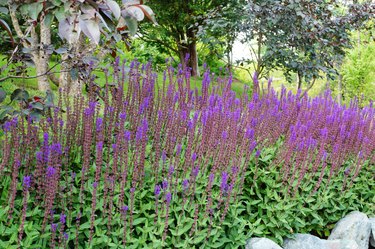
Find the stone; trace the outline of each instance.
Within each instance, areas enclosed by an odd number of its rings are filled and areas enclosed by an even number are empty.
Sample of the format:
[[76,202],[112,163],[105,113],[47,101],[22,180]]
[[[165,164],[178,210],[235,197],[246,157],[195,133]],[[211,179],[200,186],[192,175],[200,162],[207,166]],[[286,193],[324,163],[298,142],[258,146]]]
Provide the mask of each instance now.
[[265,238],[252,238],[248,240],[246,244],[245,249],[283,249],[273,241],[269,239]]
[[355,240],[358,246],[358,249],[369,249],[369,241],[371,230],[371,225],[369,220],[366,214],[356,211],[350,213],[343,218],[336,224],[329,237],[328,240],[338,240],[342,239],[349,240]]
[[324,241],[326,245],[329,249],[359,249],[359,247],[355,240],[326,240]]
[[296,234],[294,238],[288,239],[285,240],[283,246],[284,249],[330,249],[324,242],[324,241],[317,237],[312,235],[306,234]]
[[375,247],[375,218],[370,218],[372,219],[369,219],[371,224],[371,228],[370,241],[370,245],[373,247]]

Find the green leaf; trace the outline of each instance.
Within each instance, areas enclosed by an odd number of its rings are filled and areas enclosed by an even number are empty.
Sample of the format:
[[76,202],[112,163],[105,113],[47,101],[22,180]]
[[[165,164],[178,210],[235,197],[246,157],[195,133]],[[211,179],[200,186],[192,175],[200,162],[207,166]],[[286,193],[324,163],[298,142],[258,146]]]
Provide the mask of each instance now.
[[19,89],[19,88],[15,90],[14,90],[11,95],[11,97],[10,95],[11,101],[27,101],[29,97],[29,93],[25,90]]
[[193,242],[194,244],[198,244],[202,242],[206,237],[206,233],[205,233],[201,231],[198,236],[194,238]]
[[129,16],[125,17],[124,18],[125,22],[127,27],[128,27],[130,33],[133,37],[135,35],[138,29],[138,23],[136,19]]
[[32,108],[38,110],[43,111],[44,109],[44,107],[42,103],[38,102],[33,102],[30,104]]

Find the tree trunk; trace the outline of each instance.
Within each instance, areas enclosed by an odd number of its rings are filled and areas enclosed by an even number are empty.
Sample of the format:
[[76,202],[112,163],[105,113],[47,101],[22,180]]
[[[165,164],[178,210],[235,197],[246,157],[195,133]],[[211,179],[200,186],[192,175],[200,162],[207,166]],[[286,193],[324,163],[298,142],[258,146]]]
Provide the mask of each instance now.
[[40,23],[40,43],[38,47],[39,49],[39,54],[38,63],[36,66],[37,74],[40,75],[44,75],[38,78],[38,89],[42,91],[46,91],[51,89],[50,86],[49,82],[48,77],[46,74],[49,68],[49,63],[50,55],[51,54],[47,53],[46,48],[51,45],[51,31],[50,27],[46,22],[45,18],[43,18]]
[[[39,34],[37,32],[36,27],[33,26],[27,33],[24,34],[19,23],[17,18],[16,9],[11,1],[8,2],[9,11],[13,26],[18,36],[21,40],[24,47],[30,49],[31,53],[32,59],[35,65],[37,78],[38,82],[38,89],[42,91],[50,90],[50,85],[46,73],[48,72],[50,55],[46,52],[46,48],[51,44],[51,27],[46,22],[45,18],[42,16],[41,18]],[[29,31],[31,35],[31,44],[26,41],[25,37],[29,36]]]
[[[190,67],[191,69],[191,75],[194,76],[200,76],[200,74],[198,64],[198,56],[196,46],[196,39],[195,34],[193,30],[189,30],[186,34],[188,44],[181,42],[183,41],[178,41],[178,48],[180,61],[183,67],[183,68]],[[189,58],[186,64],[186,59],[188,54],[189,54]],[[180,37],[183,39],[184,35]]]
[[63,54],[62,59],[63,63],[61,65],[60,81],[59,84],[63,90],[67,92],[68,94],[77,95],[81,94],[82,90],[83,84],[82,80],[80,79],[78,69],[74,68],[78,66],[78,64],[81,60],[81,55],[86,54],[91,52],[92,46],[86,44],[85,36],[81,33],[79,37],[75,43],[70,44],[70,49],[71,47],[73,53],[74,59],[69,59],[68,54]]
[[301,72],[297,72],[297,88],[298,90],[302,88],[302,79],[303,81],[302,73]]

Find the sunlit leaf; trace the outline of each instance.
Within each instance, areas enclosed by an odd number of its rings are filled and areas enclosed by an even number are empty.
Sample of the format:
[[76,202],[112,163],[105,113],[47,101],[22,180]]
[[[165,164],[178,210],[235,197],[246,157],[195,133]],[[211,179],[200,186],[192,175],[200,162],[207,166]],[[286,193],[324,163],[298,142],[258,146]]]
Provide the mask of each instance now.
[[90,40],[96,44],[99,44],[100,38],[100,31],[98,19],[85,19],[81,16],[79,20],[79,25],[82,31]]

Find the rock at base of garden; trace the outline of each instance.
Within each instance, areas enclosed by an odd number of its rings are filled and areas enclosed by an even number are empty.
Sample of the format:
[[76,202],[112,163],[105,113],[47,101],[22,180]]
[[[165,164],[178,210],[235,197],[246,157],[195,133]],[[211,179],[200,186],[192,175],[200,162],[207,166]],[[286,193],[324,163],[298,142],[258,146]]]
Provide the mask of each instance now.
[[371,218],[370,220],[371,226],[370,244],[373,247],[375,247],[375,218]]
[[330,249],[324,242],[324,241],[315,236],[307,234],[296,234],[294,238],[285,240],[283,246],[284,249]]
[[245,248],[246,249],[282,249],[281,247],[271,240],[266,238],[252,238],[247,241]]
[[339,240],[343,239],[348,240],[355,240],[358,245],[358,249],[368,249],[369,245],[369,241],[371,230],[371,225],[369,220],[366,214],[356,211],[350,213],[338,222],[335,226],[328,239],[329,240]]
[[325,242],[326,246],[330,249],[359,249],[359,247],[357,243],[353,240],[326,240]]

